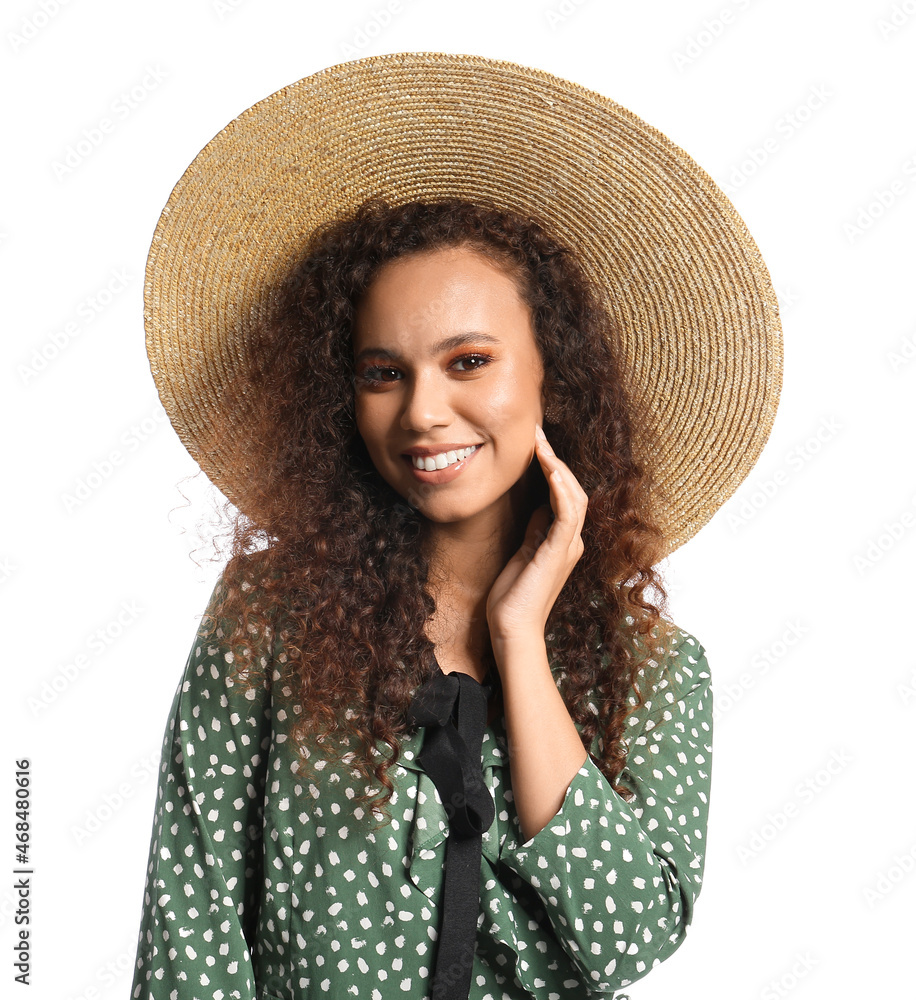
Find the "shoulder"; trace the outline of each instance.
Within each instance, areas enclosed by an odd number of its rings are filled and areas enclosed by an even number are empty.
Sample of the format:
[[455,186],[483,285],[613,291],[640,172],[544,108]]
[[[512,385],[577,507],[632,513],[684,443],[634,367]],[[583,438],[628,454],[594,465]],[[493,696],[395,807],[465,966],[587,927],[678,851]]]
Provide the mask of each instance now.
[[275,674],[275,651],[270,651],[270,644],[256,644],[251,634],[243,642],[239,629],[238,615],[227,614],[224,605],[230,578],[240,587],[248,604],[252,605],[260,589],[258,581],[263,578],[264,562],[259,552],[252,557],[247,556],[236,564],[224,567],[218,575],[203,613],[188,658],[179,695],[184,701],[199,705],[212,705],[245,702],[253,712],[262,709]]
[[702,682],[709,677],[709,670],[705,648],[695,636],[676,625],[672,625],[672,637],[668,644],[665,661],[678,689],[686,691]]
[[240,554],[230,559],[226,565],[219,572],[208,606],[208,611],[219,601],[223,600],[231,586],[237,587],[244,593],[249,604],[255,601],[260,593],[264,592],[266,583],[281,577],[281,571],[276,568],[269,549]]
[[628,720],[631,736],[645,732],[676,719],[702,717],[704,729],[711,724],[712,695],[710,671],[705,647],[695,636],[670,621],[663,623],[664,635],[655,637],[651,656],[639,671],[637,681],[644,702],[637,706],[635,692],[631,692],[630,701],[633,710]]
[[640,679],[655,688],[670,685],[673,690],[685,692],[708,676],[709,671],[705,647],[695,636],[667,619],[663,619],[648,638],[633,644],[633,648],[637,655],[645,661],[639,672]]
[[206,632],[198,631],[188,657],[180,693],[198,704],[205,703],[215,704],[229,699],[234,703],[240,700],[247,702],[254,708],[263,703],[265,694],[270,690],[269,679],[274,678],[272,664],[262,662],[259,669],[252,669],[238,653],[236,646],[230,639],[230,632],[223,620],[214,620]]
[[283,589],[284,571],[277,566],[270,550],[260,550],[233,557],[219,572],[203,615],[201,629],[212,635],[217,628],[227,636],[240,634],[242,618],[250,636],[245,641],[250,643],[262,627],[271,633],[278,620],[278,612],[285,610],[288,604],[288,596]]
[[[672,685],[681,688],[708,675],[708,665],[706,661],[706,650],[696,637],[663,616],[647,638],[627,637],[626,644],[629,654],[638,661],[644,661],[637,675],[643,689],[647,684],[652,687],[660,685],[667,674],[673,674]],[[605,602],[597,591],[592,598],[592,605],[606,608]],[[627,622],[632,625],[632,619],[628,617]]]

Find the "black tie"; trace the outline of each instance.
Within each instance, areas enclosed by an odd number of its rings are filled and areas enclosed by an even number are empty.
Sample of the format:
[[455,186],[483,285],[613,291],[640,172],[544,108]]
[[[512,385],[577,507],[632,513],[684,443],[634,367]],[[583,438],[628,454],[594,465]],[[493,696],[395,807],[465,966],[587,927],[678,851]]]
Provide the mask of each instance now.
[[459,672],[444,674],[436,661],[431,677],[416,692],[408,712],[409,721],[429,730],[417,759],[436,786],[449,820],[437,955],[432,977],[432,1000],[466,1000],[469,996],[478,918],[482,833],[488,830],[495,816],[494,802],[483,780],[481,751],[489,695],[493,691],[492,668],[482,684],[469,675]]

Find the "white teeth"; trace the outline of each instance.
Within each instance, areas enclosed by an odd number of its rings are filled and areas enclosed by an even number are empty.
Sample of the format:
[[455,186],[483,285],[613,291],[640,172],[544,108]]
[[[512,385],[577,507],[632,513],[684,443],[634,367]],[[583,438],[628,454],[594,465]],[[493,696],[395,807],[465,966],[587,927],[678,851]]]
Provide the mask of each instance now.
[[413,466],[419,470],[430,471],[434,471],[445,468],[465,458],[475,450],[477,446],[473,446],[468,448],[455,451],[450,451],[433,456],[424,457],[412,456]]

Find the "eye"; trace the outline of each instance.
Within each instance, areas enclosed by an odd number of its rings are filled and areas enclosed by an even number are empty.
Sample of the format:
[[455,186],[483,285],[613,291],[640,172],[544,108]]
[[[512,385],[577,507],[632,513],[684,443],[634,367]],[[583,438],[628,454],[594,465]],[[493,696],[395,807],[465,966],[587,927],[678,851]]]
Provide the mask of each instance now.
[[[398,368],[386,366],[368,366],[353,378],[356,382],[369,388],[376,388],[399,381],[402,374]],[[485,354],[474,353],[458,357],[451,363],[450,367],[463,364],[471,363],[474,367],[457,369],[460,374],[471,374],[481,369],[492,361],[492,357]],[[385,377],[386,373],[394,377],[389,378]]]
[[468,370],[470,373],[476,371],[489,364],[492,359],[489,356],[480,354],[471,354],[459,358],[453,363],[473,362],[477,362],[474,367]]
[[387,379],[376,377],[384,373],[398,373],[397,369],[388,367],[372,366],[364,369],[361,373],[356,376],[356,380],[370,387],[374,387],[394,381],[393,379]]

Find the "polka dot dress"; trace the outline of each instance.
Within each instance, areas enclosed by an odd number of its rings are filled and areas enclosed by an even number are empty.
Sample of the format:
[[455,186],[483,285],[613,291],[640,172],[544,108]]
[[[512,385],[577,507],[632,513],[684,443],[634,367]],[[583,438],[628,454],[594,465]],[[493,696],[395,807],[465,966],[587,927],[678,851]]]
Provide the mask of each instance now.
[[[133,1000],[308,1000],[319,997],[385,1000],[426,998],[435,955],[448,820],[435,785],[416,761],[426,730],[404,741],[400,763],[388,772],[396,789],[389,807],[392,823],[373,831],[383,817],[353,802],[366,784],[348,764],[314,760],[318,772],[301,781],[288,735],[291,718],[264,686],[250,691],[231,681],[231,654],[221,647],[218,635],[195,643],[174,701],[165,737],[133,987]],[[713,699],[704,649],[693,637],[679,629],[667,676],[655,683],[649,700],[627,720],[628,764],[620,779],[636,796],[628,802],[615,793],[590,756],[576,774],[554,819],[524,843],[513,803],[504,719],[486,729],[482,750],[483,774],[497,808],[493,824],[483,836],[478,927],[470,996],[474,1000],[566,1000],[605,996],[641,978],[682,944],[701,887],[710,784]]]

